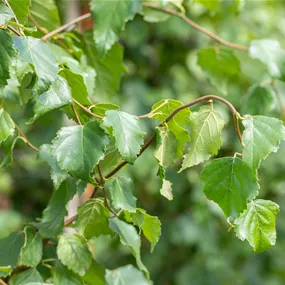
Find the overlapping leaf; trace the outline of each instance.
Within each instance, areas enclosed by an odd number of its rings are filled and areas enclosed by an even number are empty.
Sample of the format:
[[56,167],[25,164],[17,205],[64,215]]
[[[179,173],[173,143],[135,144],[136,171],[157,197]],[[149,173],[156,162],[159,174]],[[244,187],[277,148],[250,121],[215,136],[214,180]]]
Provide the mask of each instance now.
[[271,201],[267,200],[258,199],[252,201],[248,204],[247,208],[235,221],[236,226],[235,229],[238,237],[242,240],[247,239],[250,244],[255,252],[260,252],[266,250],[275,244],[276,238],[276,233],[275,224],[276,216],[279,211],[279,206],[275,203]]
[[7,139],[8,137],[13,135],[15,128],[14,122],[13,121],[10,116],[4,109],[0,109],[0,143],[1,143]]
[[21,285],[26,284],[24,285],[31,284],[39,284],[43,285],[43,279],[41,275],[37,270],[36,268],[31,268],[24,271],[13,274],[11,278],[9,280],[9,284],[12,285]]
[[208,199],[212,200],[220,206],[226,217],[237,217],[246,207],[248,201],[254,199],[258,193],[259,186],[256,179],[251,170],[245,162],[239,158],[235,157],[227,157],[223,158],[215,159],[205,167],[201,175],[201,179],[203,190]]
[[107,127],[111,127],[116,141],[116,145],[120,153],[125,160],[129,163],[134,163],[143,143],[143,139],[145,132],[142,130],[139,119],[135,116],[123,112],[112,110],[106,111],[106,116],[104,119],[104,125]]
[[211,107],[203,107],[197,112],[195,112],[190,115],[190,124],[192,132],[192,139],[190,147],[187,154],[185,155],[180,172],[185,169],[203,162],[208,159],[213,155],[217,154],[218,150],[219,150],[222,143],[221,134],[223,127],[225,123],[221,116]]
[[93,260],[92,259],[92,263],[85,275],[83,276],[84,284],[85,285],[94,285],[92,284],[101,285],[106,285],[105,276],[105,269],[103,265],[99,264]]
[[104,131],[100,127],[99,123],[96,121],[91,121],[83,125],[64,127],[58,132],[57,136],[53,141],[53,147],[52,145],[53,152],[57,159],[60,168],[66,171],[71,175],[93,183],[89,174],[98,163],[104,156],[104,151],[106,146],[109,142],[108,138]]
[[84,285],[82,278],[83,277],[81,277],[70,270],[59,262],[58,261],[54,269],[54,275],[53,279],[54,285]]
[[244,145],[243,152],[243,159],[253,171],[259,168],[260,162],[263,159],[267,157],[269,153],[277,151],[281,140],[285,139],[285,129],[282,122],[278,119],[264,116],[254,116],[246,115],[246,118],[242,122],[245,128],[242,136],[242,140]]

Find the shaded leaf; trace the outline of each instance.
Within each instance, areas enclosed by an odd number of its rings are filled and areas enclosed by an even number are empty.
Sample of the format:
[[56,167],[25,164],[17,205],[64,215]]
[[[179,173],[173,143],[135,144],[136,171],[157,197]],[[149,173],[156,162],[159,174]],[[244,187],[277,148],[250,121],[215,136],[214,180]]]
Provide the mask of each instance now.
[[276,216],[279,211],[279,206],[275,203],[271,201],[267,200],[258,199],[252,201],[248,204],[247,209],[236,219],[234,223],[236,224],[235,230],[239,239],[243,240],[247,239],[250,244],[255,252],[260,252],[266,250],[275,244],[276,238],[276,233],[275,224]]
[[37,268],[31,268],[24,271],[13,274],[11,278],[9,280],[9,285],[19,285],[36,284],[43,284],[43,279],[39,272],[35,269]]
[[190,116],[190,124],[192,132],[192,139],[188,153],[184,157],[184,158],[180,172],[189,167],[191,167],[207,160],[213,155],[217,154],[220,147],[222,143],[221,136],[222,130],[225,123],[221,116],[211,107],[203,107],[197,112],[193,112]]
[[91,264],[92,259],[92,255],[88,248],[87,244],[80,236],[71,234],[64,234],[60,236],[57,248],[57,253],[58,257],[62,263],[64,265],[74,272],[82,276],[86,273]]
[[54,270],[54,274],[53,281],[55,285],[84,285],[82,278],[78,275],[64,266],[59,262],[57,262]]
[[246,207],[247,201],[255,198],[258,193],[259,186],[256,179],[251,170],[244,161],[236,157],[226,157],[212,160],[204,169],[201,175],[202,188],[207,198],[212,200],[220,206],[226,217],[237,217]]
[[94,284],[99,285],[104,285],[106,284],[105,277],[105,269],[103,265],[96,263],[93,259],[90,267],[86,273],[83,277],[84,283],[86,285],[92,285]]

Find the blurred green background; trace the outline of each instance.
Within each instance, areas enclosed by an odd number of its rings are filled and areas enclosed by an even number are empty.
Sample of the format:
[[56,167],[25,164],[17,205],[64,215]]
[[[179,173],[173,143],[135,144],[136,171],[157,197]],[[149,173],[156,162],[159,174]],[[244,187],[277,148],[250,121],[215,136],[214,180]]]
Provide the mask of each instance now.
[[[147,151],[132,165],[120,171],[132,178],[135,183],[135,194],[138,199],[138,205],[147,210],[149,214],[158,216],[162,223],[162,236],[153,253],[145,239],[142,244],[142,258],[150,272],[154,284],[169,285],[214,285],[223,284],[274,285],[285,284],[285,193],[285,144],[283,143],[278,153],[270,155],[262,165],[260,173],[260,198],[270,199],[280,205],[281,210],[277,217],[277,243],[272,249],[260,254],[254,254],[248,243],[237,239],[233,230],[228,232],[229,226],[219,208],[213,203],[208,201],[201,190],[199,179],[202,166],[193,167],[177,175],[179,166],[167,169],[167,177],[172,181],[174,190],[174,200],[170,202],[159,194],[159,180],[156,176],[157,164],[151,149]],[[185,103],[202,95],[213,94],[227,98],[243,114],[257,114],[261,105],[266,103],[257,100],[253,105],[248,104],[247,98],[250,88],[270,79],[262,64],[249,58],[246,52],[234,51],[240,62],[240,73],[234,77],[210,79],[197,64],[197,50],[204,48],[219,48],[218,44],[192,28],[178,18],[169,17],[158,23],[146,23],[141,16],[137,16],[134,21],[128,23],[120,41],[124,49],[124,62],[128,72],[123,76],[118,94],[111,98],[101,98],[98,93],[95,98],[95,102],[111,102],[120,105],[122,110],[138,115],[148,113],[154,103],[162,99],[178,99]],[[189,17],[204,27],[227,40],[247,46],[254,39],[268,38],[280,41],[281,45],[285,47],[285,1],[197,1],[182,2]],[[37,155],[22,142],[18,140],[14,152],[14,165],[4,170],[0,170],[0,237],[6,236],[12,231],[23,227],[24,223],[40,217],[52,193],[52,185],[47,164],[36,159]],[[49,143],[62,125],[70,123],[61,111],[53,112],[42,117],[33,126],[25,124],[32,115],[32,105],[28,104],[26,108],[16,108],[12,110],[13,117],[34,145]],[[119,244],[118,240],[103,236],[94,240],[95,254],[100,262],[110,269],[133,263],[134,259],[128,250]],[[230,155],[241,150],[235,134],[230,113],[219,103],[213,104],[228,123],[223,133],[223,146],[218,156]],[[67,21],[88,10],[87,0],[82,2],[58,0],[57,4],[62,22]],[[273,96],[272,103],[261,108],[262,114],[282,118],[279,101]],[[285,104],[285,83],[275,82],[281,105]],[[152,127],[146,119],[143,123],[147,131]],[[84,29],[88,29],[88,23],[85,23]]]

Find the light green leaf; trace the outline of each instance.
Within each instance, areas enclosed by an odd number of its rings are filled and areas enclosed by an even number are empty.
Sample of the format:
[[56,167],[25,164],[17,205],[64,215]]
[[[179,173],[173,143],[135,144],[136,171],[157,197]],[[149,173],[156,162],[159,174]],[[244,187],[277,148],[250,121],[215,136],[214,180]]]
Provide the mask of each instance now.
[[8,276],[11,272],[10,271],[9,272],[7,267],[9,266],[13,269],[16,267],[20,254],[21,249],[24,244],[24,233],[22,232],[12,232],[8,237],[1,239],[0,240],[0,277],[4,277]]
[[34,223],[39,230],[41,234],[47,237],[53,237],[61,232],[64,225],[64,218],[67,214],[66,205],[69,200],[73,198],[77,191],[77,180],[71,178],[64,181],[57,190],[54,190],[53,194],[49,202],[47,207],[44,211],[42,221],[39,223]]
[[145,272],[148,277],[149,277],[149,275],[148,271],[144,265],[141,260],[140,250],[141,244],[140,238],[134,226],[128,224],[122,221],[117,218],[111,218],[113,219],[109,219],[109,223],[111,230],[112,230],[119,235],[121,243],[126,246],[127,246],[131,249],[132,253],[136,259],[137,264],[140,269]]
[[279,42],[275,40],[267,39],[260,40],[255,40],[250,43],[249,52],[250,58],[257,59],[266,65],[268,72],[272,77],[277,78],[284,80],[285,78],[285,50],[282,49]]
[[22,1],[16,0],[9,0],[9,3],[13,10],[18,20],[21,24],[25,24],[27,22],[29,13],[29,8],[31,4],[31,0],[20,0]]
[[64,266],[59,262],[57,262],[55,267],[54,270],[54,274],[53,281],[55,285],[84,285],[82,278],[78,275]]
[[57,137],[53,140],[53,144],[52,148],[55,156],[56,156],[60,168],[66,171],[71,175],[93,183],[93,181],[90,177],[90,173],[93,169],[104,156],[104,152],[105,148],[110,141],[104,131],[100,127],[99,123],[96,121],[91,121],[83,125],[64,127],[58,132]]
[[110,110],[114,110],[119,111],[120,107],[114,104],[108,103],[98,103],[94,105],[93,104],[91,111],[95,114],[103,117],[106,116],[106,112]]
[[[190,141],[190,136],[188,131],[184,128],[188,123],[189,118],[190,114],[190,108],[185,108],[176,114],[167,124],[169,130],[175,135],[177,142],[177,158],[182,156],[185,144]],[[181,101],[166,99],[168,100],[162,100],[156,103],[152,107],[153,117],[161,122],[163,122],[174,110],[183,105]]]
[[136,210],[136,201],[137,199],[133,196],[132,189],[133,184],[131,180],[131,179],[124,177],[117,177],[112,180],[106,185],[111,197],[112,203],[112,204],[116,209],[120,209],[125,210],[131,212],[135,212]]
[[10,210],[1,210],[0,213],[0,226],[1,224],[0,233],[0,238],[6,237],[7,236],[12,232],[18,229],[23,225],[24,221],[22,214],[12,209],[8,209]]
[[216,10],[220,3],[220,0],[210,0],[212,1],[206,0],[195,0],[192,2],[197,2],[201,4],[211,11]]
[[11,64],[12,58],[15,57],[15,51],[13,47],[13,41],[11,37],[4,31],[0,29],[0,60],[1,64],[0,75],[0,94],[2,93],[2,89],[6,84],[7,86],[7,81],[10,77],[9,72],[9,68]]
[[89,250],[87,245],[83,238],[77,235],[69,234],[64,234],[60,236],[57,248],[57,254],[59,258],[63,265],[67,266],[68,268],[81,276],[83,276],[91,265],[92,258],[92,254]]
[[230,216],[234,218],[238,216],[246,207],[247,201],[255,198],[258,194],[259,186],[256,179],[251,170],[244,161],[236,157],[227,157],[215,159],[205,167],[201,175],[202,188],[207,198],[212,200],[220,206],[226,217]]
[[80,206],[78,208],[78,217],[75,226],[76,230],[83,236],[87,239],[101,235],[106,235],[111,234],[108,223],[109,211],[105,207],[101,200],[97,199],[90,199]]
[[140,124],[140,120],[135,116],[126,113],[113,110],[106,111],[106,116],[104,119],[104,126],[113,128],[113,134],[115,138],[117,147],[120,153],[125,160],[129,163],[133,164],[136,159],[139,152],[143,143],[143,138],[145,133],[142,129]]
[[14,18],[14,14],[12,10],[3,3],[0,3],[0,26],[4,26],[10,19]]
[[53,182],[56,189],[60,186],[63,181],[70,177],[69,174],[62,170],[61,170],[55,157],[52,152],[52,146],[49,144],[42,144],[39,151],[39,158],[47,162],[51,168],[51,177]]
[[49,89],[38,96],[37,95],[34,99],[34,116],[29,122],[29,123],[33,123],[36,119],[49,112],[63,107],[72,104],[72,98],[71,91],[68,85],[66,80],[62,77],[58,75],[54,82],[50,85]]
[[123,267],[117,268],[111,271],[112,270],[107,270],[106,277],[107,285],[115,285],[113,284],[120,285],[127,285],[131,284],[142,285],[152,285],[153,283],[144,276],[143,273],[133,266],[132,265],[128,265]]
[[[43,284],[43,279],[39,272],[35,269],[37,268],[31,268],[24,271],[13,274],[11,278],[9,280],[9,285],[25,285],[35,283],[39,284]],[[38,282],[40,283],[37,283]]]
[[[42,257],[43,244],[42,239],[39,234],[35,231],[35,228],[28,226],[24,228],[25,239],[25,243],[22,249],[21,250],[21,263],[26,266],[33,267],[37,266],[40,262]],[[33,281],[35,280],[30,280]]]
[[19,52],[20,56],[23,61],[31,64],[34,66],[36,73],[40,80],[39,84],[42,90],[46,91],[51,84],[57,79],[58,66],[55,59],[50,50],[47,44],[44,43],[41,39],[37,39],[32,37],[13,37],[15,47]]
[[236,224],[235,230],[239,239],[243,240],[247,239],[250,244],[255,252],[260,252],[266,250],[275,244],[276,238],[276,233],[275,224],[276,216],[279,211],[279,206],[275,203],[271,201],[267,200],[258,199],[252,201],[248,203],[247,209],[236,219],[234,223]]
[[242,141],[244,145],[243,152],[243,159],[248,165],[252,170],[258,170],[261,160],[266,158],[271,152],[275,152],[278,150],[279,146],[281,140],[285,139],[285,129],[282,122],[278,119],[264,116],[254,116],[246,115],[246,118],[242,122],[245,128],[242,137]]
[[4,109],[0,109],[0,143],[1,143],[7,139],[8,137],[13,135],[15,128],[14,122],[13,121],[10,116]]
[[192,132],[192,139],[190,147],[187,154],[183,156],[184,158],[180,172],[187,168],[201,163],[209,159],[213,155],[217,154],[222,144],[221,135],[225,122],[219,114],[212,107],[203,107],[197,112],[192,113],[190,116],[190,124]]
[[83,40],[85,44],[85,53],[87,56],[89,66],[90,64],[96,71],[96,78],[95,93],[94,98],[96,99],[99,97],[105,100],[115,95],[119,89],[121,76],[126,72],[123,62],[123,49],[121,45],[117,43],[112,47],[104,57],[105,58],[100,58],[99,56],[91,33],[85,33]]
[[247,114],[256,115],[263,115],[269,112],[274,108],[275,100],[273,88],[271,86],[267,86],[253,85],[249,90],[244,102],[243,107],[243,113]]
[[86,274],[83,276],[84,284],[87,285],[95,285],[93,284],[100,285],[106,285],[105,276],[105,269],[103,265],[97,263],[93,260],[92,259],[92,263]]
[[160,191],[161,195],[165,197],[166,198],[171,201],[172,199],[173,201],[173,196],[172,183],[169,181],[165,179],[163,179]]
[[33,17],[38,24],[43,27],[49,31],[51,31],[55,29],[60,26],[61,26],[61,22],[59,16],[58,11],[55,0],[44,0],[46,1],[38,0],[32,0],[32,5],[30,9],[30,12]]
[[120,32],[124,30],[126,22],[133,19],[136,14],[140,12],[142,7],[140,0],[115,0],[111,1],[99,0],[91,0],[91,9],[92,15],[96,23],[94,30],[94,39],[100,56],[104,56],[108,50],[110,50],[114,43],[119,40],[119,36]]
[[0,266],[0,274],[1,278],[3,276],[7,276],[11,274],[12,273],[12,269],[11,266]]
[[227,81],[240,73],[240,63],[233,51],[225,48],[214,49],[212,48],[208,48],[206,49],[202,49],[198,51],[198,59],[197,63],[207,75],[214,86],[225,95],[227,93],[226,88]]

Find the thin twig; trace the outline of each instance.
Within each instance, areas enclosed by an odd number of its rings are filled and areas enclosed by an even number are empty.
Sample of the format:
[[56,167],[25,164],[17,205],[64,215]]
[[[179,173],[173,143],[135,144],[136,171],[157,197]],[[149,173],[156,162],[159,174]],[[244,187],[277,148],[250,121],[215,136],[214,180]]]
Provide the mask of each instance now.
[[137,118],[141,119],[142,118],[150,118],[151,116],[152,115],[158,110],[168,103],[167,100],[165,101],[156,108],[150,112],[144,115],[137,116]]
[[[15,22],[19,25],[20,25],[20,24],[12,8],[7,0],[3,0],[3,1],[6,5],[9,9],[10,8],[14,15]],[[18,28],[20,36],[23,35],[24,35],[24,34],[21,28]]]
[[[223,98],[213,95],[207,95],[199,98],[181,106],[174,110],[164,121],[159,124],[159,127],[163,126],[163,125],[169,121],[179,112],[184,109],[194,105],[201,102],[211,100],[216,100],[221,102],[228,106],[231,111],[233,115],[236,132],[240,142],[242,142],[242,138],[238,122],[238,116],[239,114],[235,108],[230,102]],[[143,146],[137,157],[139,157],[152,143],[155,140],[156,136],[156,132],[154,132],[150,138]],[[117,172],[123,167],[128,164],[125,160],[117,166],[110,172],[105,176],[106,180],[112,176]]]
[[72,107],[71,105],[74,114],[79,125],[83,125],[82,124],[80,120],[79,116],[73,104],[72,103]]
[[24,140],[28,146],[35,150],[35,151],[39,151],[40,150],[31,143],[23,132],[18,125],[14,122],[14,124],[16,128],[20,134],[24,139]]
[[117,217],[117,213],[112,210],[108,203],[108,200],[106,192],[104,187],[101,189],[103,190],[104,198],[104,203],[107,208],[113,215]]
[[97,168],[100,178],[102,188],[103,187],[105,183],[105,179],[102,173],[100,165],[98,163]]
[[49,33],[48,32],[48,30],[40,25],[31,14],[28,16],[28,17],[38,29],[39,30],[45,34]]
[[6,27],[18,36],[22,36],[16,29],[9,25]]
[[47,41],[50,38],[57,34],[78,23],[82,21],[91,17],[91,13],[87,13],[85,14],[80,16],[69,22],[54,30],[49,33],[48,33],[44,36],[42,38],[43,41]]
[[99,119],[103,119],[103,117],[95,114],[93,113],[87,108],[81,104],[75,99],[73,97],[73,100],[75,103],[76,104],[83,110],[90,115],[95,117]]
[[65,220],[64,225],[64,227],[68,226],[70,224],[77,218],[77,214]]
[[211,38],[223,45],[231,48],[240,50],[244,51],[248,51],[248,47],[243,46],[223,40],[223,39],[209,31],[199,25],[181,13],[170,9],[165,8],[161,8],[148,3],[142,3],[143,6],[149,8],[169,14],[176,16],[176,17],[180,18],[188,24],[190,25],[197,30]]

